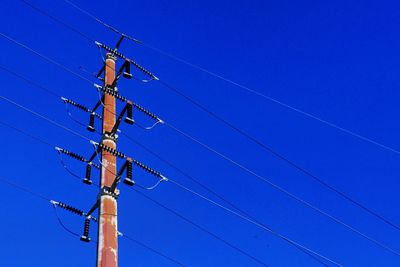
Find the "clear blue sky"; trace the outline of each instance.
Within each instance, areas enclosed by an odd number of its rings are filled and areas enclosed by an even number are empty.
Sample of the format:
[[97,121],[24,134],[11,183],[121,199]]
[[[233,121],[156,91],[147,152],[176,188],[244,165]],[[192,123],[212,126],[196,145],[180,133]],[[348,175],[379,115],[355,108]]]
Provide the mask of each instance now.
[[[76,1],[83,7],[118,28],[148,43],[296,107],[394,148],[400,149],[398,118],[400,43],[398,32],[400,5],[395,1],[163,1],[138,1],[116,0],[108,7],[106,1]],[[248,93],[238,88],[162,56],[148,49],[126,42],[120,50],[146,66],[162,79],[176,86],[187,94],[362,203],[395,222],[400,223],[398,186],[399,156]],[[147,131],[124,124],[122,130],[154,150],[275,230],[347,266],[400,266],[400,257],[391,254],[278,192],[163,126]],[[394,248],[399,249],[400,233],[355,207],[224,126],[155,82],[144,84],[134,81],[122,80],[119,86],[120,93],[141,104],[173,124],[352,226]],[[3,204],[0,225],[3,241],[0,246],[2,265],[15,267],[92,266],[95,261],[95,244],[84,244],[63,230],[57,222],[50,204],[4,185],[0,199]],[[257,266],[254,262],[122,186],[119,204],[120,230],[190,266]],[[281,240],[165,182],[154,191],[142,191],[273,266],[320,266],[316,262]],[[52,198],[86,209],[92,204],[96,196],[96,190],[77,181],[64,171],[54,150],[6,128],[1,128],[2,152],[0,157],[3,176]],[[101,67],[101,58],[94,44],[40,15],[19,1],[4,1],[0,19],[1,31],[79,72],[81,66],[92,73]],[[1,38],[1,64],[21,73],[65,96],[89,106],[96,102],[96,92],[90,85]],[[98,136],[89,133],[69,119],[61,101],[1,71],[1,93],[96,140]],[[1,119],[55,144],[85,155],[93,153],[89,143],[1,101]],[[119,37],[60,1],[31,0],[37,5],[103,43],[113,45]],[[120,266],[175,266],[169,262],[121,238],[120,243]],[[122,137],[119,146],[121,151],[138,159],[180,182],[202,193],[208,194],[163,163]],[[76,232],[82,232],[82,219],[60,210],[63,221]],[[134,169],[135,180],[141,184],[153,184],[154,178]],[[85,166],[69,160],[71,168],[83,174]],[[77,112],[77,118],[86,121],[85,115]],[[149,122],[138,116],[139,123]]]

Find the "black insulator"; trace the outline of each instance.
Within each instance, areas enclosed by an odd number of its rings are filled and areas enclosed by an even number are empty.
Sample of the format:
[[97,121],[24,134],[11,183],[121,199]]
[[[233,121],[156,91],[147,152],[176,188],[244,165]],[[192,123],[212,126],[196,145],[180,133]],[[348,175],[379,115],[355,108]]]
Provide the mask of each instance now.
[[130,186],[133,186],[134,185],[134,181],[132,179],[132,162],[128,161],[126,163],[126,178],[122,181],[126,184]]
[[128,99],[127,98],[120,95],[116,93],[113,89],[108,87],[108,86],[104,87],[96,87],[98,88],[103,92],[105,93],[113,96],[117,99],[123,102],[128,102]]
[[102,149],[110,153],[115,156],[125,159],[126,157],[126,155],[121,152],[118,151],[110,147],[105,145],[102,143],[101,142],[98,146]]
[[73,101],[69,99],[63,98],[62,99],[64,102],[74,106],[84,111],[88,112],[90,111],[87,107],[83,105]]
[[146,109],[135,103],[132,103],[133,108],[134,107],[141,112],[152,118],[156,120],[160,120],[157,116]]
[[86,162],[85,158],[73,152],[69,151],[65,149],[61,149],[61,148],[58,150],[66,155],[76,159],[83,162]]
[[160,173],[151,168],[136,160],[133,160],[133,163],[147,172],[153,175],[158,177],[162,177]]
[[92,184],[91,175],[91,164],[88,164],[86,167],[86,175],[84,179],[83,180],[84,183],[90,185]]
[[156,76],[146,69],[134,61],[132,60],[129,61],[138,69],[147,75],[154,79],[157,79]]
[[97,43],[98,45],[99,46],[109,52],[118,57],[122,59],[126,59],[124,58],[126,57],[119,52],[103,44],[99,43]]
[[78,209],[66,204],[61,202],[57,202],[57,206],[58,206],[66,210],[76,214],[82,216],[85,214],[82,210]]
[[127,123],[132,125],[134,123],[133,118],[133,116],[132,105],[128,103],[127,106],[127,114],[124,121]]
[[91,131],[92,132],[96,131],[95,130],[94,126],[95,114],[93,113],[91,113],[89,119],[89,125],[87,126],[87,130]]
[[132,162],[128,161],[126,162],[127,166],[126,164],[127,169],[126,172],[126,177],[130,179],[132,178],[132,172],[133,172],[132,168],[133,170],[132,166]]
[[90,218],[87,217],[85,220],[84,225],[84,232],[82,236],[81,235],[80,240],[86,242],[90,242],[89,232],[90,228]]
[[123,73],[123,77],[129,79],[133,78],[132,77],[131,70],[130,61],[128,60],[126,60],[124,64],[125,66],[125,71]]

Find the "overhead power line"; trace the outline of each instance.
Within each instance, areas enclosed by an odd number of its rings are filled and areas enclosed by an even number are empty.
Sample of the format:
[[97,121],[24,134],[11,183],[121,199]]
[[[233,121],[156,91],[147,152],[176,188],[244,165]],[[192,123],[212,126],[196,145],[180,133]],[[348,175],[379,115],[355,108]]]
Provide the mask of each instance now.
[[[20,191],[22,191],[47,202],[51,202],[53,200],[48,197],[36,192],[29,188],[25,186],[23,186],[15,182],[10,180],[3,177],[0,177],[0,182],[16,189]],[[182,266],[186,266],[181,263],[175,259],[159,251],[144,243],[129,236],[125,235],[121,235],[121,236],[154,253],[176,264]],[[59,222],[62,224],[59,217],[58,218]],[[77,235],[77,234],[72,232],[72,234]]]
[[[225,211],[226,212],[231,214],[255,226],[260,229],[270,233],[275,236],[288,242],[297,248],[302,248],[302,253],[304,249],[305,250],[329,262],[338,266],[344,266],[339,263],[311,249],[310,249],[303,245],[275,231],[268,227],[266,227],[258,223],[243,215],[228,208],[223,205],[211,200],[199,193],[186,187],[175,181],[171,182],[178,187],[197,196],[215,206]],[[30,109],[23,106],[1,95],[0,98],[36,116],[39,116],[39,118],[46,118],[45,116],[41,115],[36,112],[32,112]],[[390,251],[399,255],[400,253],[396,252],[389,248],[389,252]],[[77,135],[79,137],[86,139],[87,138]],[[60,128],[65,130],[66,126]],[[58,124],[52,124],[59,127],[60,127]],[[169,181],[173,181],[169,178],[168,179]],[[380,246],[383,248],[387,249],[387,248]],[[370,241],[373,240],[371,237]]]
[[[154,199],[139,191],[135,189],[132,189],[134,192],[147,200],[159,206],[163,209],[198,229],[204,233],[212,237],[226,245],[231,248],[263,266],[268,266],[266,263],[247,252],[237,246],[226,240],[204,227],[198,224],[169,207]],[[41,138],[33,135],[14,126],[4,122],[0,120],[0,125],[10,128],[28,137],[52,148],[56,147],[56,146]],[[80,180],[82,179],[70,171],[63,163],[63,167],[75,178]],[[61,221],[59,221],[61,225],[66,231],[71,233],[76,236],[81,236],[71,231],[65,227]],[[315,259],[325,266],[327,266],[318,259],[314,258]],[[94,186],[98,187],[100,185],[93,183]],[[123,235],[125,238],[126,236],[124,233]],[[130,187],[127,188],[131,189]]]
[[[384,249],[393,253],[400,256],[400,253],[395,250],[376,240],[364,234],[353,227],[345,223],[334,216],[322,210],[308,202],[297,196],[291,193],[285,189],[275,184],[263,176],[256,173],[211,147],[201,142],[195,138],[182,131],[175,127],[171,124],[164,122],[168,126],[182,135],[197,143],[208,150],[212,152],[248,173],[264,182],[293,199],[312,209],[318,213],[322,215],[343,226],[351,231],[372,242]],[[0,35],[4,35],[8,38],[5,38],[28,50],[29,51],[33,50],[33,53],[41,56],[46,57],[27,46],[18,42],[4,34],[0,33]],[[52,60],[47,61],[57,65],[61,65],[60,68],[66,71],[69,69],[59,63]],[[67,71],[73,74],[73,71]],[[91,85],[93,83],[89,81]]]
[[245,91],[282,106],[293,111],[312,119],[343,132],[357,138],[397,154],[400,154],[400,151],[394,148],[379,142],[350,130],[328,121],[310,113],[283,102],[265,94],[241,84],[234,81],[191,62],[167,52],[161,49],[134,38],[131,36],[122,32],[106,23],[91,13],[74,3],[68,0],[62,0],[79,11],[117,34],[125,36],[129,39],[150,49],[174,60],[182,63],[193,68],[226,82]]
[[[180,173],[185,177],[198,185],[209,193],[215,196],[249,218],[266,227],[268,227],[262,223],[245,211],[205,185],[206,184],[201,183],[199,179],[197,179],[183,171],[175,165],[169,161],[163,158],[159,155],[141,143],[134,139],[126,133],[122,132],[121,134],[125,137],[131,142],[139,146],[143,149],[169,166]],[[39,84],[24,76],[3,66],[0,65],[0,69],[12,75],[17,78],[22,80],[33,86],[33,87],[43,91],[54,97],[61,98],[59,94],[52,90]],[[48,143],[42,139],[39,138],[8,124],[2,123],[0,120],[0,124],[4,124],[4,125],[41,142],[47,144],[51,147],[54,147],[54,145]],[[323,265],[326,265],[321,260],[314,255],[306,251],[303,251]],[[62,162],[63,167],[74,177],[81,180],[81,178],[69,170],[66,165]],[[224,243],[230,244],[228,245],[233,247],[233,245],[206,230],[206,233],[210,234],[218,239]],[[201,230],[205,230],[204,228],[192,222],[191,223]],[[169,211],[171,210],[158,202],[154,200],[153,201],[165,208]],[[73,118],[72,119],[81,125],[84,125]],[[233,248],[240,250],[240,248],[234,247]],[[185,221],[189,220],[183,217]],[[176,212],[171,211],[176,215]],[[179,216],[181,219],[182,217],[180,214]]]
[[[344,199],[388,225],[400,231],[400,226],[392,221],[353,198],[346,193],[338,189],[331,185],[323,179],[285,156],[256,138],[228,121],[185,94],[170,84],[160,80],[160,82],[163,86],[184,98],[191,103],[203,111],[224,124],[249,140],[253,142],[264,150],[270,153],[276,157],[282,160],[292,167],[314,180],[322,186],[338,195]],[[400,152],[384,145],[340,127],[305,112],[297,109],[279,101],[271,98],[271,100],[305,115],[312,117],[336,128],[343,130],[344,132],[348,132],[365,140],[376,144],[399,154]],[[100,20],[90,13],[84,10],[72,2],[67,0],[63,0],[75,8],[89,16],[116,33],[132,39],[132,37],[126,35],[109,25]],[[69,29],[79,33],[79,31],[55,17],[36,7],[31,4],[27,4],[40,13],[50,18],[54,21]],[[151,48],[160,51],[158,52],[165,53],[155,47]],[[240,87],[244,86],[232,82]],[[178,59],[183,62],[186,61]],[[204,71],[208,72],[205,68]],[[20,1],[26,2],[25,0]]]
[[[266,151],[272,154],[276,157],[282,160],[299,171],[306,175],[310,177],[317,182],[322,186],[335,193],[344,199],[350,202],[376,218],[396,229],[400,231],[400,228],[397,224],[392,222],[388,219],[369,208],[340,190],[334,187],[318,176],[312,173],[298,164],[286,157],[276,151],[262,142],[229,122],[215,113],[211,111],[193,99],[184,94],[176,88],[162,81],[159,81],[167,88],[181,96],[197,107],[211,116],[229,127],[256,144]],[[164,124],[168,126],[181,134],[184,132],[178,130],[177,128],[167,123]],[[224,155],[214,149],[207,149],[220,156]],[[182,135],[193,141],[195,140],[186,133]],[[197,140],[195,142],[199,144],[202,143]],[[204,145],[201,146],[205,147]]]

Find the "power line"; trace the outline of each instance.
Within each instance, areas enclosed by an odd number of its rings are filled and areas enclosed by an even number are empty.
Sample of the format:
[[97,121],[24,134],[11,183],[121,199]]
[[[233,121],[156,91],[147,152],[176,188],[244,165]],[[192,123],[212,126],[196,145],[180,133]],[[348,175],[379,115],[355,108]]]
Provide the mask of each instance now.
[[[232,207],[244,215],[253,220],[266,227],[268,227],[259,221],[253,216],[222,196],[204,184],[200,182],[200,180],[195,178],[191,175],[185,172],[174,164],[162,157],[146,146],[134,139],[128,135],[122,132],[122,133],[128,140],[137,145],[158,159],[163,162],[182,175],[202,188],[209,193],[213,195],[224,202]],[[306,251],[303,252],[307,253],[311,257],[322,265],[327,266],[327,265],[314,255]]]
[[324,211],[294,194],[274,183],[265,177],[258,174],[239,163],[235,161],[211,147],[189,135],[170,124],[164,123],[169,127],[175,131],[186,137],[210,151],[216,154],[227,161],[233,164],[239,168],[266,183],[272,187],[304,205],[309,208],[339,224],[343,226],[351,231],[372,242],[384,249],[393,253],[400,256],[400,252],[398,252],[378,241],[364,234],[358,230],[342,221],[334,216]]
[[67,127],[61,124],[56,122],[53,120],[34,111],[24,106],[19,104],[8,98],[0,95],[0,98],[4,100],[9,103],[14,105],[21,109],[26,111],[56,126],[71,133],[88,141],[90,141],[92,140]]
[[67,72],[91,84],[93,84],[93,82],[78,73],[74,71],[62,64],[54,60],[53,60],[46,56],[41,53],[40,53],[28,46],[19,42],[13,38],[1,32],[0,31],[0,36],[17,45],[38,56],[50,63],[57,66]]
[[[2,177],[0,177],[0,182],[1,182],[21,191],[25,192],[40,199],[50,202],[52,200],[51,199],[26,187],[9,180]],[[121,235],[124,237],[142,247],[151,251],[156,254],[169,260],[181,266],[185,266],[177,261],[177,260],[169,256],[168,256],[161,252],[147,245],[140,241],[128,236],[124,235]],[[62,222],[59,216],[57,214],[57,219],[64,229],[74,235],[79,236],[81,236],[73,232],[66,227],[65,226]]]
[[[342,265],[326,257],[319,253],[300,244],[292,240],[287,237],[280,234],[254,221],[249,218],[238,213],[214,201],[210,200],[206,197],[192,190],[188,191],[188,188],[181,185],[175,181],[172,182],[180,188],[192,193],[193,194],[200,197],[204,200],[205,200],[229,213],[230,213],[245,221],[246,221],[263,230],[269,232],[274,235],[284,240],[289,242],[293,245],[298,248],[300,247],[305,250],[326,260],[339,266],[343,266]],[[12,101],[9,103],[15,103],[16,106],[28,111],[29,109],[22,106]],[[40,118],[44,118],[46,117],[35,112],[31,112],[31,114],[38,116],[38,114]],[[0,98],[5,98],[3,97],[0,96]],[[67,130],[68,128],[64,126]],[[171,181],[173,180],[169,179],[167,179]],[[368,240],[372,240],[374,239],[370,239]],[[57,124],[54,125],[58,126]],[[397,252],[392,252],[395,253]]]
[[95,39],[86,34],[79,30],[71,26],[54,16],[37,7],[28,1],[24,0],[19,0],[30,7],[37,12],[49,18],[57,23],[58,23],[72,31],[80,35],[86,39],[90,41],[95,41]]
[[62,0],[76,9],[82,13],[88,16],[100,24],[104,26],[118,34],[127,37],[130,39],[136,40],[135,43],[139,43],[148,48],[160,54],[182,63],[193,68],[201,71],[207,74],[231,84],[248,92],[280,105],[286,108],[310,118],[322,123],[326,125],[365,141],[397,154],[400,154],[400,151],[391,147],[371,139],[355,132],[347,129],[336,124],[323,119],[317,116],[285,103],[270,96],[268,96],[256,90],[250,88],[209,70],[198,65],[176,56],[161,49],[146,43],[142,41],[138,41],[134,38],[130,36],[107,24],[92,14],[75,4],[68,0]]
[[94,20],[107,28],[112,31],[119,35],[123,36],[132,41],[136,43],[142,43],[142,42],[134,38],[119,31],[119,30],[112,26],[99,19],[89,12],[83,9],[77,5],[72,2],[67,0],[62,0],[66,3],[83,13],[88,16]]
[[[245,171],[248,173],[265,182],[271,186],[292,198],[298,201],[306,206],[327,217],[337,223],[340,224],[348,229],[372,242],[384,249],[393,253],[400,256],[400,253],[394,250],[380,242],[372,238],[371,238],[333,216],[325,212],[308,202],[293,194],[281,187],[273,183],[264,177],[254,172],[240,164],[211,147],[203,143],[198,140],[175,127],[171,124],[164,122],[164,124],[182,135],[199,144],[208,150],[214,153]],[[10,40],[23,47],[28,49],[30,51],[32,49],[27,46],[22,44],[7,36],[6,37]],[[57,65],[61,65],[61,69],[66,70],[66,67],[61,64],[50,59],[49,63],[50,62]],[[44,56],[33,50],[36,53],[46,58],[48,57]]]
[[155,254],[156,254],[162,257],[167,259],[172,262],[180,266],[187,266],[185,265],[173,258],[161,252],[154,249],[140,241],[133,238],[124,234],[120,233],[120,236],[124,237],[128,240],[134,243],[151,251]]
[[[351,197],[342,191],[334,187],[318,176],[312,173],[300,165],[296,163],[246,132],[242,130],[210,110],[182,92],[175,87],[161,80],[160,83],[168,89],[179,95],[200,109],[224,124],[238,133],[256,144],[266,151],[285,162],[292,167],[296,169],[317,182],[322,186],[335,193],[341,197],[388,225],[400,231],[400,227],[395,223]],[[130,36],[126,35],[109,25],[100,20],[90,13],[84,10],[75,4],[67,0],[62,0],[66,2],[97,21],[118,34],[131,38]],[[31,4],[28,4],[31,6],[40,13],[41,13],[69,29],[79,33],[79,31],[51,15],[39,9]],[[400,152],[362,136],[333,124],[331,126],[341,129],[368,141],[376,144],[399,154]],[[271,100],[308,116],[314,117],[314,119],[319,120],[329,125],[330,123],[305,112],[297,109],[271,98]],[[162,51],[154,47],[151,49],[159,50],[162,54]],[[202,70],[207,72],[207,70],[203,69]],[[235,83],[236,85],[241,86],[241,85]],[[226,78],[220,77],[220,78],[224,79]],[[25,0],[20,1],[26,2]],[[231,82],[230,80],[226,80]]]
[[[236,205],[231,202],[202,183],[197,179],[183,171],[167,160],[161,157],[156,153],[123,132],[121,134],[125,136],[129,141],[139,146],[148,152],[152,155],[168,165],[180,173],[184,176],[204,189],[208,192],[234,208],[246,216],[255,221],[261,224],[263,224],[248,213],[241,209]],[[39,84],[28,78],[20,74],[5,67],[0,65],[0,69],[28,83],[38,89],[42,90],[52,96],[59,98],[62,98],[59,94],[52,90]],[[5,125],[11,128],[24,134],[34,139],[38,139],[37,137],[31,135],[26,132],[24,132],[17,128],[8,124]],[[65,170],[80,181],[80,177],[70,171],[62,160],[62,158],[60,159]],[[323,265],[326,265],[321,260],[314,255],[306,251],[303,251],[308,255]],[[221,242],[228,243],[224,240],[220,239]],[[72,118],[76,122],[82,125],[81,123]],[[55,145],[48,144],[52,147]],[[201,230],[202,226],[198,226]],[[212,234],[214,237],[216,235]],[[40,141],[44,140],[39,139]],[[240,248],[236,248],[240,250]]]
[[240,248],[221,238],[217,235],[208,230],[202,226],[196,223],[172,209],[166,206],[160,202],[137,190],[132,188],[132,190],[138,194],[142,197],[150,201],[164,209],[173,214],[182,220],[186,222],[196,228],[204,232],[225,244],[230,247],[236,250],[264,266],[268,266],[263,262],[251,255],[246,252]]
[[[181,96],[194,105],[211,116],[229,127],[256,144],[266,151],[272,154],[276,157],[282,160],[294,168],[306,175],[310,177],[324,187],[333,192],[337,194],[341,197],[348,201],[357,206],[366,212],[382,221],[387,224],[398,230],[400,230],[399,226],[356,200],[352,198],[348,195],[329,184],[325,181],[316,175],[312,173],[298,164],[284,156],[265,144],[234,125],[210,110],[205,107],[193,99],[184,94],[176,88],[160,80],[160,81],[164,86],[177,94]],[[167,123],[165,124],[176,131],[178,130]],[[190,137],[186,134],[184,134],[185,137]],[[211,151],[214,153],[217,151],[213,150]],[[221,153],[216,153],[217,155],[221,155]],[[193,138],[188,138],[191,139],[193,142]]]
[[[160,202],[150,197],[135,189],[131,189],[142,197],[150,201],[176,216],[182,220],[198,229],[216,239],[233,249],[247,257],[248,257],[263,266],[269,266],[259,259],[238,247],[215,234],[206,228],[194,222],[171,208],[166,206]],[[55,146],[46,141],[39,137],[33,135],[16,127],[1,121],[0,122],[1,125],[8,127],[18,132],[44,144],[54,148]],[[63,228],[68,232],[76,236],[80,236],[73,232],[66,227],[62,222],[57,213],[56,215],[61,226]],[[81,180],[78,176],[70,172],[66,167],[64,163],[63,164],[64,168],[74,177]],[[98,187],[99,184],[93,183],[93,185]],[[322,262],[319,263],[323,264]]]

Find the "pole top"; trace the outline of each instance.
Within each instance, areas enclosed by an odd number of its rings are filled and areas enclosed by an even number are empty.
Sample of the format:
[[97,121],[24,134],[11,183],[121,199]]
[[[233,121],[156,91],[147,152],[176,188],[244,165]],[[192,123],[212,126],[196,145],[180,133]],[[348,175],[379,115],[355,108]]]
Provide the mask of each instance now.
[[115,57],[113,53],[107,53],[106,56],[106,60],[110,59],[111,60],[116,61],[117,59],[116,55]]

